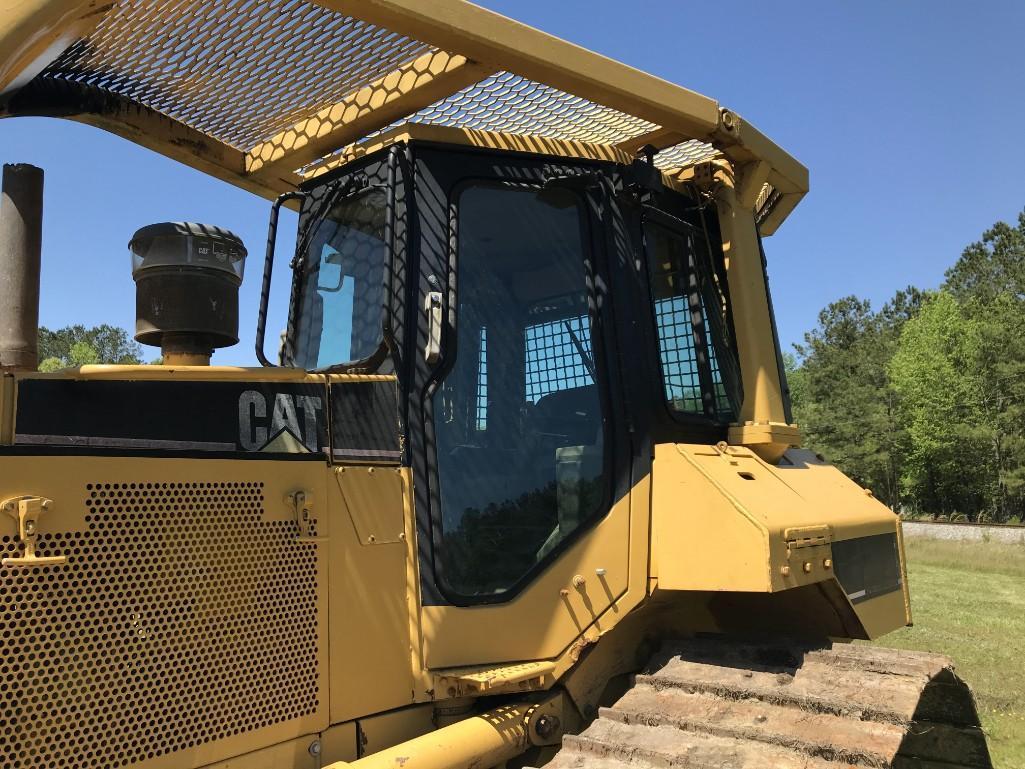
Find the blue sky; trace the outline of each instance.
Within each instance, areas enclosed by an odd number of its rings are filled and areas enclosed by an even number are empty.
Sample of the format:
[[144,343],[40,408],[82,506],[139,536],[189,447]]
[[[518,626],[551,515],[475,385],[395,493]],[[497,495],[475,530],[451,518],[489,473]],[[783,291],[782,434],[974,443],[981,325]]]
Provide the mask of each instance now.
[[[812,327],[821,306],[851,292],[880,304],[905,284],[934,288],[965,245],[998,219],[1012,220],[1025,205],[1025,101],[1021,97],[1025,65],[1025,4],[1006,1],[979,3],[874,2],[702,3],[656,0],[627,4],[598,0],[484,0],[486,6],[717,99],[759,127],[811,169],[811,192],[766,246],[781,339],[787,349]],[[134,296],[126,244],[137,227],[160,220],[193,220],[226,226],[241,236],[252,254],[242,291],[241,345],[215,355],[215,363],[253,364],[252,347],[269,203],[96,129],[62,121],[23,119],[0,121],[0,161],[40,164],[47,172],[41,321],[45,326],[110,323],[133,328]],[[283,327],[287,300],[286,273],[279,268],[269,330]],[[284,217],[283,233],[295,225]]]

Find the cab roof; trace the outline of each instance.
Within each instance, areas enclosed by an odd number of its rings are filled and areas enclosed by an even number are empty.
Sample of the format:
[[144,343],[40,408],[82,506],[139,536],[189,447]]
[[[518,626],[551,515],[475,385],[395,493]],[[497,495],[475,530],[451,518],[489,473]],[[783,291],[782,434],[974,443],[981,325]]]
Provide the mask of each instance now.
[[219,0],[25,0],[0,6],[0,116],[41,115],[65,117],[97,126],[268,198],[289,190],[352,150],[352,145],[393,134],[404,123],[448,128],[500,148],[533,140],[568,155],[582,145],[600,146],[632,158],[647,144],[656,148],[655,163],[669,175],[707,159],[726,158],[754,191],[763,234],[772,233],[808,189],[808,170],[748,123],[715,101],[462,0]]

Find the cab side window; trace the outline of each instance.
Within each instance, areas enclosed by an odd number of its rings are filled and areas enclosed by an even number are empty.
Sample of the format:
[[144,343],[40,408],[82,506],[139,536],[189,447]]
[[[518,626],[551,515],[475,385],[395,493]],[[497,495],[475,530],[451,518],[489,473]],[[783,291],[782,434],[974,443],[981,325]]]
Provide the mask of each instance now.
[[[652,307],[657,330],[664,395],[671,412],[682,415],[704,416],[720,422],[731,422],[739,409],[739,397],[724,376],[720,360],[723,356],[733,365],[735,355],[729,342],[729,308],[724,289],[720,286],[699,232],[686,226],[673,230],[653,220],[647,220],[644,229]],[[740,367],[730,366],[730,374]]]

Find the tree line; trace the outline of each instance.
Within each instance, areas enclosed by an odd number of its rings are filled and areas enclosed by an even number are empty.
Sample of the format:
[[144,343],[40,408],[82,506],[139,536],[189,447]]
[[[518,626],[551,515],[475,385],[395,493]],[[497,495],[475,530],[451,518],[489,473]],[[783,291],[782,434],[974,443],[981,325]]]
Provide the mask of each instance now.
[[53,330],[43,327],[39,328],[38,343],[39,371],[52,372],[65,368],[104,363],[115,364],[141,364],[142,349],[140,345],[133,341],[125,329],[104,324],[99,326],[87,328],[82,325],[75,325]]
[[786,359],[794,414],[808,446],[820,452],[891,507],[905,515],[941,517],[950,520],[1020,522],[1025,514],[1025,211],[1013,225],[1000,221],[964,250],[937,290],[903,289],[876,311],[868,301],[851,295],[830,304],[819,313],[817,325]]

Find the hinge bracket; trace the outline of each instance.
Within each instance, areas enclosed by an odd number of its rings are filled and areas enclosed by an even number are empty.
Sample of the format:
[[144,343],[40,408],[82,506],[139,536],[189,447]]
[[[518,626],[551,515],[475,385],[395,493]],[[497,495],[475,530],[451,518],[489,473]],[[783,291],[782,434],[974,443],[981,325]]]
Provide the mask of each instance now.
[[311,493],[301,490],[297,490],[286,495],[286,504],[292,509],[299,531],[296,541],[302,543],[319,542],[324,541],[325,537],[319,537],[314,534],[314,518],[312,513],[313,499]]
[[52,500],[35,496],[26,495],[5,500],[0,504],[0,508],[18,522],[20,538],[24,545],[24,554],[20,557],[4,557],[0,563],[3,567],[18,568],[31,568],[64,564],[67,560],[67,556],[51,556],[43,557],[35,555],[38,538],[38,522],[41,515],[52,507]]

